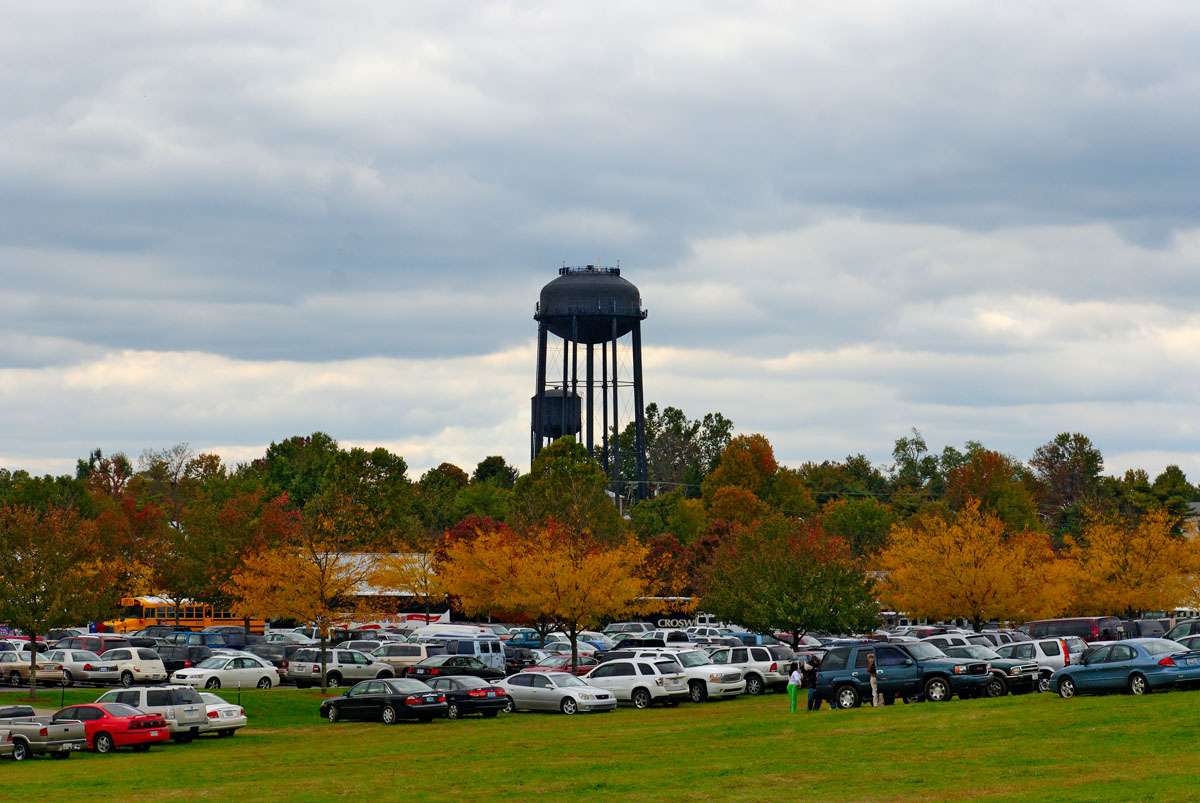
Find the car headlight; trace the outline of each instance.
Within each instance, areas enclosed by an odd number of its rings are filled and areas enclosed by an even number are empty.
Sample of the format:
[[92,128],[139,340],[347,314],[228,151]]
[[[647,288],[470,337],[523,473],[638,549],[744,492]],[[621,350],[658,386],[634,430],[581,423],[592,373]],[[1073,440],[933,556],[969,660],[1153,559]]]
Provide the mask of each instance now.
[[579,696],[581,700],[591,701],[596,700],[594,696],[590,694],[583,694],[582,692]]
[[1014,675],[1018,674],[1018,667],[1013,667],[1009,669],[1009,674]]
[[953,669],[954,674],[964,674],[968,672],[968,667],[961,665],[956,665]]

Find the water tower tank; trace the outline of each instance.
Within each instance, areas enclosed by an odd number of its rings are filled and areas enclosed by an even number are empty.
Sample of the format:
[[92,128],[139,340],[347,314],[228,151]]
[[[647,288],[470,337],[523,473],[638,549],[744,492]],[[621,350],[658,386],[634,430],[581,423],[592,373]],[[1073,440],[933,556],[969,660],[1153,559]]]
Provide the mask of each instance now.
[[[560,270],[560,276],[543,287],[535,319],[544,322],[551,333],[562,338],[576,338],[579,343],[596,344],[614,339],[613,321],[616,323],[615,337],[622,337],[632,330],[635,322],[645,317],[637,287],[620,276],[620,269],[589,266],[578,268],[564,268]],[[577,333],[572,331],[573,322],[579,328]]]

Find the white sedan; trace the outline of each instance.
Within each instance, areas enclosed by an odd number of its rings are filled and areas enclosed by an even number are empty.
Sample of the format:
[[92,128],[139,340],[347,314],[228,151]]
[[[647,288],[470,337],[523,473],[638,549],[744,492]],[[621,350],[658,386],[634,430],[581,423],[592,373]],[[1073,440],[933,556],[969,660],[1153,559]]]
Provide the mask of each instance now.
[[215,694],[203,692],[200,696],[206,707],[206,719],[199,729],[199,733],[216,733],[219,737],[232,736],[236,730],[247,725],[248,720],[242,707],[228,702]]
[[273,665],[251,654],[212,655],[193,667],[178,670],[171,677],[172,682],[211,689],[224,687],[237,688],[253,688],[268,689],[279,683],[279,674]]

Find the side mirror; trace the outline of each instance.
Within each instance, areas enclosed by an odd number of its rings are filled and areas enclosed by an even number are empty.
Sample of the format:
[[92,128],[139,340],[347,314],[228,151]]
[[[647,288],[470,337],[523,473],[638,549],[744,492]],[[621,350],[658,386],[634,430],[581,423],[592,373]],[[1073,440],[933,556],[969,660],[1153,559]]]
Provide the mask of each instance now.
[[913,659],[910,658],[905,660],[905,666],[912,666],[914,663]]

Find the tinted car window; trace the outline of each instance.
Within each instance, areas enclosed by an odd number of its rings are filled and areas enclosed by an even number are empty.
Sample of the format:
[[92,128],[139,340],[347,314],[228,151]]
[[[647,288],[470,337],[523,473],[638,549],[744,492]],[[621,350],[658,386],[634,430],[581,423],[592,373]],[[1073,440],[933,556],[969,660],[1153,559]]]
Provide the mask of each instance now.
[[1109,662],[1115,662],[1131,660],[1135,657],[1136,653],[1131,647],[1124,645],[1114,645],[1111,649],[1110,655],[1108,659]]
[[530,685],[536,688],[550,688],[551,684],[547,678],[539,675],[540,676],[532,676],[530,680]]
[[865,649],[858,652],[855,659],[855,668],[863,668],[867,667],[869,658],[871,654],[870,650]]
[[845,649],[835,649],[828,652],[821,662],[820,669],[824,671],[827,670],[840,670],[846,667],[849,654],[849,650]]
[[186,688],[173,689],[169,691],[171,704],[175,705],[186,704],[197,704],[203,702],[197,690],[193,688],[188,687]]
[[637,664],[639,672],[643,675],[654,675],[656,674],[654,670],[650,665],[642,663]]
[[138,649],[138,657],[144,660],[159,660],[159,656],[155,651],[148,649]]
[[146,694],[147,705],[151,707],[160,707],[170,705],[170,697],[168,692],[164,690],[148,690]]
[[900,650],[885,647],[876,649],[876,657],[878,666],[898,666],[905,664],[906,656]]
[[1093,651],[1084,658],[1084,663],[1091,665],[1094,664],[1107,662],[1111,647],[1107,646],[1102,646]]
[[635,675],[633,665],[626,663],[618,664],[613,666],[612,675],[615,676],[630,676]]

